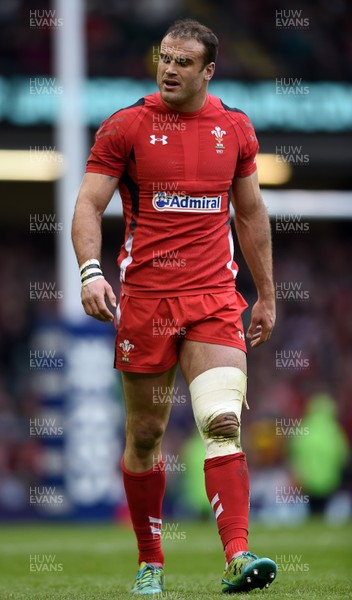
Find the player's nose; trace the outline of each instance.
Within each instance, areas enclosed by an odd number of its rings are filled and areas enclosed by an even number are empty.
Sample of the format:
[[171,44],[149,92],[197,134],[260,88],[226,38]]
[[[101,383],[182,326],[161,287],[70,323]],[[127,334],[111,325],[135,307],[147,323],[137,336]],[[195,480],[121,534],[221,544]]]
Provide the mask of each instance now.
[[176,62],[172,60],[168,64],[166,69],[165,72],[168,75],[177,75]]

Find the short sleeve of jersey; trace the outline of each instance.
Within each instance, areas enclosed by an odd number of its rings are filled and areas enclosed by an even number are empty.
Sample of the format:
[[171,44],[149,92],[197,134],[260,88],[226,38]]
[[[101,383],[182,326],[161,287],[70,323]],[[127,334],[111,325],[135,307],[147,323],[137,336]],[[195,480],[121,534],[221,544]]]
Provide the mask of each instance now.
[[256,171],[256,156],[259,150],[259,146],[255,132],[252,124],[248,117],[243,113],[238,114],[238,125],[242,133],[241,137],[240,154],[237,164],[235,174],[236,177],[245,177],[250,175]]
[[124,138],[118,124],[112,115],[112,118],[105,120],[95,135],[95,142],[91,149],[91,153],[87,161],[86,172],[90,172],[108,175],[113,177],[120,178],[125,168],[126,163]]

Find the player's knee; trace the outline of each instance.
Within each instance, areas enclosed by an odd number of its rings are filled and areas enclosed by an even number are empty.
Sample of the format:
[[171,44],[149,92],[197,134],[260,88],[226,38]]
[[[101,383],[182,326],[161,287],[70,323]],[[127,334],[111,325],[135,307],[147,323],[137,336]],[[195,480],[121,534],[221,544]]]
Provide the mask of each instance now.
[[203,430],[204,437],[214,438],[212,439],[221,438],[236,439],[239,437],[240,427],[239,419],[235,413],[228,412],[219,415],[213,419],[207,424]]
[[246,374],[236,367],[216,367],[202,373],[191,382],[190,387],[193,411],[198,428],[205,443],[206,451],[206,458],[211,458],[241,452],[240,435],[241,411],[242,405],[245,400],[246,386]]
[[130,442],[137,451],[145,452],[149,452],[154,450],[160,442],[163,436],[165,430],[165,426],[161,419],[154,418],[150,420],[143,418],[127,423],[127,441]]

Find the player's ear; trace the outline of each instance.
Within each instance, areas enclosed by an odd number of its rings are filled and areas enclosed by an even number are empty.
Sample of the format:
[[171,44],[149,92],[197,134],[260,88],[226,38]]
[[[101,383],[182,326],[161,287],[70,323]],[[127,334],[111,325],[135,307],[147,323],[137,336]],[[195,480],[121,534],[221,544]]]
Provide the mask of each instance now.
[[205,77],[204,75],[205,80],[210,81],[212,78],[214,74],[215,70],[215,64],[216,63],[212,62],[205,66]]

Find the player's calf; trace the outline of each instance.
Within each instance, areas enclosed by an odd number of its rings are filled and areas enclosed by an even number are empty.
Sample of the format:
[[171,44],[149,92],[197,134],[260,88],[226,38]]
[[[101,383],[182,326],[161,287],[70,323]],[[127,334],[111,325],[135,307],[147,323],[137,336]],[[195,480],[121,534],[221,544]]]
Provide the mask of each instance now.
[[234,593],[269,586],[276,576],[277,568],[274,562],[267,558],[260,559],[248,551],[247,539],[248,533],[249,482],[246,459],[240,445],[240,424],[242,404],[246,402],[246,375],[238,368],[224,367],[210,369],[204,372],[193,380],[190,385],[192,404],[196,421],[206,447],[206,454],[204,468],[207,495],[213,509],[225,554],[226,566],[221,589],[225,593]]

